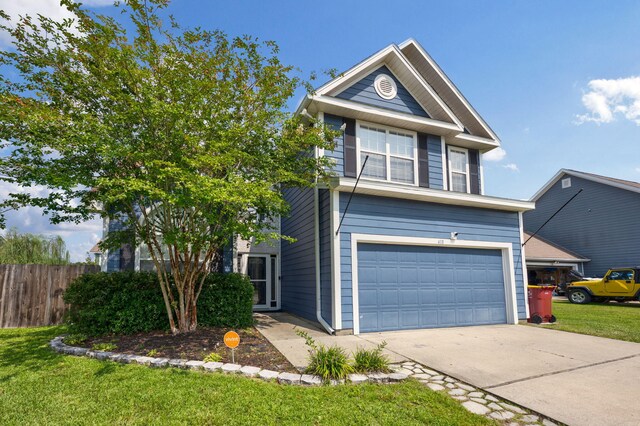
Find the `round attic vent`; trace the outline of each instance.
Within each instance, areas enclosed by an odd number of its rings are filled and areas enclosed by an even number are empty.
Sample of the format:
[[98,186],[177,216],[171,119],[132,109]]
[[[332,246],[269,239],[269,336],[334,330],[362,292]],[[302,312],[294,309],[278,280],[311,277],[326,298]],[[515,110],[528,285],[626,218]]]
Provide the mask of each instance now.
[[384,99],[393,99],[397,94],[397,87],[395,82],[389,75],[383,74],[379,74],[376,78],[374,82],[374,86],[376,91],[378,95]]

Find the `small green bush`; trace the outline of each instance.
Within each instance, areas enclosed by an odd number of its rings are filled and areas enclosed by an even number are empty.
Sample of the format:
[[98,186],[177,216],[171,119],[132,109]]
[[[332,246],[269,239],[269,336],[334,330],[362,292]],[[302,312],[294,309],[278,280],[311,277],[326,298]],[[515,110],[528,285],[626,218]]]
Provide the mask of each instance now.
[[156,357],[159,353],[160,352],[156,349],[151,349],[153,350],[148,351],[146,355],[148,357]]
[[76,333],[82,333],[92,336],[97,336],[110,333],[123,334],[168,329],[168,321],[160,288],[155,274],[146,272],[115,272],[111,273],[84,274],[70,284],[64,295],[64,301],[70,305],[66,320],[71,330]]
[[326,383],[332,379],[337,380],[344,379],[354,371],[353,367],[346,352],[343,348],[336,346],[327,347],[316,343],[306,332],[298,330],[297,334],[305,339],[307,346],[309,346],[309,365],[304,372],[318,376]]
[[253,297],[254,289],[248,277],[235,273],[227,274],[210,274],[204,284],[198,300],[198,324],[213,327],[223,327],[244,328],[253,326]]
[[97,343],[92,346],[92,350],[99,351],[114,351],[118,348],[115,344],[111,343]]
[[213,352],[209,354],[202,360],[205,362],[219,362],[222,360],[222,356],[220,354]]
[[71,346],[79,346],[83,344],[88,339],[87,335],[80,333],[74,333],[76,334],[71,334],[65,337],[64,339],[64,343]]
[[386,341],[384,341],[374,349],[369,350],[362,348],[358,348],[353,354],[355,371],[360,373],[379,372],[385,373],[390,371],[389,364],[389,358],[381,352],[387,345]]
[[[72,333],[80,333],[92,336],[98,336],[106,334],[128,334],[158,330],[167,330],[169,325],[162,295],[156,274],[148,272],[115,272],[111,273],[86,274],[73,281],[64,294],[64,300],[71,306],[66,315],[66,321]],[[253,287],[248,278],[239,274],[210,274],[206,279],[199,297],[197,311],[199,325],[242,328],[253,325],[252,309]]]

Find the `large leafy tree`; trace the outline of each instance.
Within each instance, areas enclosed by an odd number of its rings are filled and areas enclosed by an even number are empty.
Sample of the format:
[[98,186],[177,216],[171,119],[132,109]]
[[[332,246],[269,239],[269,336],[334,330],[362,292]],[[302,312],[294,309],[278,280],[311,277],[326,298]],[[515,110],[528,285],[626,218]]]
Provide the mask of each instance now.
[[0,235],[0,264],[39,264],[62,265],[70,264],[70,255],[67,249],[64,241],[60,236],[50,237],[35,234],[25,233],[21,234],[15,229],[10,229],[4,236]]
[[231,38],[219,31],[183,28],[169,16],[170,25],[163,25],[160,17],[167,15],[167,0],[128,0],[122,6],[122,20],[88,12],[70,1],[62,1],[78,18],[58,23],[44,17],[24,17],[1,26],[14,38],[13,48],[0,53],[0,149],[9,153],[0,160],[0,180],[27,187],[36,185],[50,190],[46,196],[20,192],[1,202],[0,209],[30,205],[42,207],[54,223],[86,220],[96,216],[124,222],[123,231],[110,233],[102,246],[111,248],[133,240],[148,247],[159,277],[171,328],[174,333],[193,331],[197,326],[196,303],[205,277],[221,248],[235,235],[260,241],[283,237],[270,224],[289,210],[282,194],[283,188],[310,186],[325,176],[327,165],[313,150],[331,147],[333,133],[307,118],[285,113],[286,102],[304,82],[292,75],[293,68],[280,63],[277,45],[247,36]]

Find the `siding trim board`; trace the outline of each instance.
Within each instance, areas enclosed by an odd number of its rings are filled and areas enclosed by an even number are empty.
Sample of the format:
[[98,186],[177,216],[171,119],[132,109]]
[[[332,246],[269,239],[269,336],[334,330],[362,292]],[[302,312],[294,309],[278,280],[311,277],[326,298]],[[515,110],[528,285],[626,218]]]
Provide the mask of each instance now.
[[359,314],[358,261],[358,243],[406,245],[429,246],[484,249],[498,249],[502,251],[502,255],[507,323],[518,324],[518,310],[515,285],[516,284],[513,254],[513,248],[511,243],[467,240],[458,240],[412,237],[406,237],[387,235],[363,234],[351,233],[351,274],[353,321],[353,331],[356,335],[360,333]]
[[337,227],[340,220],[340,193],[337,191],[330,191],[330,198],[331,222],[330,228],[331,232],[331,284],[333,300],[332,312],[333,328],[337,330],[342,329],[341,277],[340,258],[340,236],[337,232]]

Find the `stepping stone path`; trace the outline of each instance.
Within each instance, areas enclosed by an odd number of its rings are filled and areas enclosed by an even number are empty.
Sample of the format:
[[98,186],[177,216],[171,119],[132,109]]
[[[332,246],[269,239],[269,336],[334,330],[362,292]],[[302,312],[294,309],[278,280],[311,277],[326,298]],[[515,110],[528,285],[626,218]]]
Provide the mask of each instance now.
[[394,364],[390,366],[394,371],[403,373],[417,380],[432,390],[438,392],[445,392],[454,399],[460,402],[463,407],[472,413],[486,417],[499,423],[511,426],[541,425],[550,426],[558,424],[524,408],[503,400],[480,389],[428,368],[418,363],[407,361],[400,364]]

